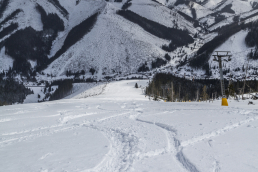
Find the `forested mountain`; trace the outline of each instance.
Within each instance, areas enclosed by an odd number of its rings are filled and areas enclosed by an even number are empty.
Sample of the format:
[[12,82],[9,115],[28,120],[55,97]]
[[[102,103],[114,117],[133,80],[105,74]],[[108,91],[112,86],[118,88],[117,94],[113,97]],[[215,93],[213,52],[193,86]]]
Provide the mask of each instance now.
[[184,75],[204,77],[218,77],[218,64],[212,61],[211,55],[217,50],[231,51],[233,55],[231,62],[223,64],[227,75],[234,75],[241,78],[242,68],[247,62],[248,57],[251,61],[248,72],[250,76],[257,75],[257,42],[256,38],[258,34],[256,21],[258,17],[258,0],[165,0],[18,0],[0,0],[0,71],[12,73],[14,77],[22,76],[32,81],[59,79],[67,77],[71,74],[87,78],[93,75],[99,79],[117,74],[125,75],[130,73],[143,72],[160,68],[165,71]]

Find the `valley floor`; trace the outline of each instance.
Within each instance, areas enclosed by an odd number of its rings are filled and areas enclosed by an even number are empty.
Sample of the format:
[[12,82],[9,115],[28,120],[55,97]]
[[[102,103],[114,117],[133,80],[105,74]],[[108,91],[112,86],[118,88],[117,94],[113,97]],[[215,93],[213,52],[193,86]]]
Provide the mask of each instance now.
[[[0,171],[9,172],[52,172],[67,171],[98,172],[123,172],[127,171],[146,172],[239,172],[253,172],[258,171],[258,101],[254,101],[255,105],[247,105],[247,101],[236,102],[231,100],[228,107],[220,107],[220,100],[213,103],[205,102],[170,103],[150,101],[143,94],[141,88],[134,88],[135,83],[144,86],[147,81],[122,81],[110,83],[103,87],[100,95],[81,99],[84,96],[69,96],[70,99],[41,103],[17,105],[0,107]],[[79,94],[83,95],[80,88]]]

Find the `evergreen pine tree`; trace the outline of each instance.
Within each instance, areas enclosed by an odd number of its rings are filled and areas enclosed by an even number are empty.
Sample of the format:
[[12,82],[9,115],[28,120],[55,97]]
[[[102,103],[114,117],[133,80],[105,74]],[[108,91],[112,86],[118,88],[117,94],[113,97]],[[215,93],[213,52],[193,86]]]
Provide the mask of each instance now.
[[51,92],[51,86],[49,86],[48,91],[49,92]]
[[207,90],[206,85],[204,85],[203,90],[201,95],[203,100],[203,101],[207,101],[208,97],[208,95],[206,91]]
[[235,92],[233,84],[231,84],[227,87],[229,88],[225,91],[225,93],[228,99],[229,95],[230,96],[234,97],[234,94]]

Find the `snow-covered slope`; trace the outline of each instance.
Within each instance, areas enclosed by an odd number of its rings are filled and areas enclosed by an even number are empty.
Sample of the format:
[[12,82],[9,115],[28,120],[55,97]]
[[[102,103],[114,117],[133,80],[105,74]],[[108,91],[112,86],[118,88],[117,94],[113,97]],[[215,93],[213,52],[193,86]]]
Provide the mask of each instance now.
[[107,85],[107,83],[102,83],[98,82],[100,83],[77,83],[73,84],[73,87],[70,94],[66,97],[63,99],[80,99],[95,96],[99,95],[103,93]]
[[170,42],[158,38],[148,33],[138,26],[130,22],[119,16],[114,14],[116,9],[110,4],[106,6],[107,12],[104,11],[99,17],[91,32],[85,36],[82,40],[78,42],[59,58],[50,65],[45,71],[47,73],[51,73],[55,75],[64,75],[67,70],[78,71],[92,68],[96,69],[98,73],[102,75],[102,73],[111,74],[114,72],[126,72],[128,73],[137,71],[138,67],[146,61],[150,61],[158,57],[163,57],[165,53],[160,47],[164,44],[168,44]]
[[[149,63],[157,58],[163,58],[166,52],[160,48],[163,45],[169,45],[169,40],[165,40],[153,35],[135,23],[129,21],[116,13],[127,1],[118,2],[99,0],[87,0],[83,1],[73,0],[68,0],[60,1],[56,0],[30,1],[25,1],[3,0],[8,4],[5,9],[1,20],[3,23],[3,31],[6,35],[2,41],[4,46],[6,40],[17,31],[30,27],[36,31],[35,35],[39,35],[43,34],[43,37],[40,36],[38,41],[46,42],[47,38],[56,35],[51,33],[51,29],[45,28],[46,21],[51,19],[43,16],[44,12],[48,15],[55,14],[60,18],[64,25],[64,30],[57,30],[57,36],[48,40],[52,42],[52,47],[48,50],[44,49],[43,51],[50,51],[47,55],[50,60],[48,68],[43,72],[57,76],[62,75],[68,70],[74,72],[82,70],[88,72],[91,67],[98,71],[98,75],[109,74],[116,72],[128,73],[137,71],[140,66],[146,62]],[[127,8],[140,16],[168,27],[188,30],[192,35],[197,32],[192,23],[187,21],[181,16],[175,15],[176,11],[171,10],[165,6],[159,4],[155,2],[147,0],[132,1],[132,6]],[[79,32],[83,31],[83,28],[80,28],[80,24],[96,13],[99,13],[96,23],[93,23],[92,28],[73,43],[59,53],[63,47],[67,47],[65,41],[71,33],[75,27],[79,27]],[[18,27],[14,32],[6,33],[5,29],[12,23],[17,23]],[[21,11],[11,18],[9,17],[14,11],[19,9]],[[39,57],[25,57],[34,60]],[[42,7],[41,13],[37,8],[37,6]],[[34,50],[40,48],[35,46]],[[35,63],[39,65],[34,67],[39,67],[40,63]]]
[[[257,8],[258,0],[248,0],[244,1],[238,0],[197,0],[191,1],[177,0],[135,0],[118,2],[115,0],[62,0],[22,0],[18,1],[14,0],[2,0],[0,11],[0,46],[1,50],[0,61],[0,71],[7,70],[12,66],[21,73],[29,69],[22,69],[16,66],[27,66],[23,68],[31,68],[30,74],[36,69],[38,79],[51,80],[47,75],[41,77],[42,72],[56,79],[60,78],[64,78],[67,71],[76,72],[85,71],[87,75],[91,69],[97,70],[94,77],[100,79],[107,75],[111,75],[121,73],[125,75],[132,73],[136,73],[141,66],[146,63],[148,68],[152,68],[152,63],[158,58],[165,60],[165,54],[171,55],[172,59],[167,66],[174,67],[178,65],[187,57],[193,57],[194,55],[202,45],[213,39],[220,27],[229,25],[240,20],[239,24],[252,22],[258,19],[258,10]],[[155,32],[163,33],[165,28],[171,28],[175,29],[186,30],[191,37],[195,37],[195,43],[187,43],[171,50],[167,50],[168,45],[178,41],[160,36],[147,29],[154,28]],[[141,20],[146,19],[140,24],[131,20],[132,16],[126,17],[117,13],[122,9],[134,13]],[[238,39],[240,45],[244,44],[242,39]],[[19,45],[15,45],[16,40],[19,40]],[[178,38],[183,40],[182,35]],[[15,63],[20,65],[11,65]],[[236,52],[235,48],[232,52]]]
[[[149,67],[151,61],[158,57],[162,57],[166,52],[159,48],[164,44],[168,44],[167,40],[162,40],[145,32],[144,30],[137,25],[127,21],[122,18],[117,16],[115,12],[121,8],[121,4],[109,2],[104,11],[98,18],[98,20],[91,33],[87,35],[79,42],[67,51],[63,56],[52,63],[45,71],[47,73],[52,73],[56,75],[63,75],[68,69],[73,71],[92,68],[96,68],[98,75],[105,74],[110,74],[118,72],[126,73],[135,72],[140,64],[147,62]],[[176,3],[176,1],[158,1],[159,3],[147,0],[130,1],[132,5],[128,7],[128,9],[143,17],[168,27],[177,27],[188,30],[193,35],[201,31],[202,32],[200,28],[195,28],[193,23],[176,12],[179,11],[183,12],[194,19],[193,10],[195,14],[195,19],[199,20],[202,23],[206,23],[211,26],[208,30],[213,30],[219,27],[228,25],[234,22],[234,17],[238,16],[243,19],[247,18],[257,12],[253,7],[253,4],[257,1],[221,1],[217,0],[211,1],[199,1],[180,4],[171,9],[167,8]],[[186,51],[189,56],[199,49],[188,49],[184,46],[183,50]],[[217,22],[215,19],[218,14],[226,17],[224,20]],[[235,41],[241,41],[236,44],[243,45],[245,48],[244,38]],[[178,59],[175,59],[170,62],[175,65],[178,64]],[[204,42],[207,42],[206,35],[204,34],[199,36],[204,39]],[[257,18],[253,17],[244,22],[250,22],[255,20]],[[168,54],[172,56],[178,53],[178,50]],[[232,47],[232,53],[239,52]],[[244,57],[239,61],[246,61]],[[105,22],[110,23],[114,24],[105,24]],[[105,67],[101,65],[105,63]]]
[[186,20],[181,16],[177,14],[177,10],[175,9],[170,9],[165,6],[146,0],[141,0],[137,1],[132,1],[132,5],[128,9],[140,15],[141,16],[146,18],[152,21],[154,21],[168,27],[172,27],[172,29],[176,25],[181,29],[185,29],[189,31],[190,33],[194,34],[199,31],[195,28],[194,28],[192,23]]
[[[229,66],[233,69],[239,67],[241,68],[247,61],[247,58],[245,58],[252,48],[247,47],[245,43],[245,38],[248,32],[246,31],[241,31],[231,37],[224,43],[213,52],[213,54],[216,54],[215,51],[230,51],[233,56],[231,61],[224,64]],[[217,62],[214,62],[212,58],[210,60],[211,66],[218,66]],[[252,63],[250,63],[251,65],[258,66],[258,64]]]
[[[10,172],[23,171],[29,172],[62,171],[105,172],[137,171],[162,172],[172,171],[181,172],[200,172],[217,171],[226,172],[230,171],[239,172],[245,171],[256,172],[258,167],[257,165],[258,117],[256,105],[247,105],[247,101],[236,102],[229,99],[229,107],[221,107],[219,100],[212,103],[202,102],[168,103],[151,101],[142,94],[142,90],[134,88],[136,81],[139,86],[145,86],[147,81],[132,80],[109,83],[101,95],[84,99],[67,99],[37,104],[26,104],[0,107],[0,171]],[[253,102],[257,104],[258,100]]]
[[214,12],[212,10],[201,5],[197,3],[189,1],[189,3],[185,4],[181,4],[177,6],[176,5],[176,9],[182,12],[183,12],[189,16],[195,19],[199,19],[204,17]]
[[[223,65],[225,69],[230,69],[230,73],[228,73],[228,75],[233,74],[231,75],[238,76],[239,76],[244,73],[242,70],[243,65],[245,68],[248,64],[249,67],[248,74],[249,77],[254,71],[255,70],[250,70],[250,68],[258,68],[258,64],[256,60],[251,60],[253,59],[248,60],[247,56],[251,51],[254,48],[247,47],[245,43],[245,38],[248,32],[246,31],[241,31],[231,37],[224,43],[213,52],[213,54],[216,54],[215,51],[229,51],[232,56],[231,61],[227,62],[224,62]],[[210,58],[209,62],[210,66],[211,67],[213,72],[213,76],[219,77],[218,63],[213,61],[213,58]],[[241,70],[237,71],[234,70],[238,68],[241,69]]]
[[64,31],[59,33],[58,37],[56,39],[53,43],[53,48],[52,46],[51,52],[49,56],[50,57],[54,56],[57,51],[61,48],[68,34],[71,30],[72,29],[83,21],[97,12],[103,8],[106,4],[104,1],[100,0],[94,0],[80,1],[80,2],[77,6],[75,2],[69,1],[65,0],[67,1],[60,1],[61,4],[68,10],[69,14],[69,19],[67,22],[66,27]]
[[[248,0],[244,1],[240,0],[209,0],[204,2],[206,3],[202,5],[205,7],[213,11],[213,13],[210,13],[212,14],[205,17],[200,21],[205,22],[207,22],[209,25],[217,23],[219,24],[221,21],[220,22],[217,22],[213,21],[212,23],[212,20],[214,20],[216,16],[220,15],[224,16],[225,19],[221,22],[225,23],[226,22],[228,24],[233,22],[232,18],[233,19],[236,16],[240,16],[240,18],[244,15],[245,15],[251,11],[255,10],[253,3],[258,3],[258,1],[256,0]],[[217,27],[221,26],[221,24],[217,26]],[[211,30],[215,29],[213,28],[209,29]]]

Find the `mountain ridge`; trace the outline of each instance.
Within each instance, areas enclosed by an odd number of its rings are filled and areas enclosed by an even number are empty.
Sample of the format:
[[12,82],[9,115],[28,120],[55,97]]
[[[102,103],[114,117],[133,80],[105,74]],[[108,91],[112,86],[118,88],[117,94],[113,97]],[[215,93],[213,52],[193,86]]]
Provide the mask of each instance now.
[[[182,68],[181,74],[186,73],[190,75],[194,73],[201,76],[209,73],[215,77],[216,70],[211,69],[210,56],[213,51],[206,55],[205,70],[201,64],[191,68],[191,61],[195,59],[199,49],[207,43],[207,38],[213,39],[224,30],[235,24],[245,24],[246,26],[227,36],[220,44],[212,48],[214,50],[240,31],[249,28],[249,24],[258,19],[257,0],[242,1],[200,0],[189,1],[185,0],[128,0],[115,1],[111,0],[81,0],[65,1],[51,0],[38,0],[30,1],[22,0],[18,2],[14,0],[2,0],[0,8],[0,47],[2,51],[0,59],[0,70],[7,71],[11,67],[15,74],[30,77],[34,77],[38,80],[52,80],[47,76],[52,76],[56,79],[66,77],[66,72],[70,71],[74,73],[84,71],[84,77],[92,77],[91,68],[97,72],[93,75],[99,79],[109,75],[135,73],[145,64],[150,70],[157,59],[163,60],[168,72],[175,72],[178,68]],[[170,33],[177,34],[178,37],[160,36],[165,33],[166,28],[171,28]],[[167,61],[165,57],[166,53],[172,59]],[[232,66],[232,71],[240,65]],[[23,35],[24,39],[15,39]],[[246,51],[250,51],[255,47],[250,47]],[[179,36],[181,31],[184,35]],[[90,21],[95,16],[95,20]],[[192,41],[186,37],[191,37]],[[180,40],[180,44],[176,43]]]

